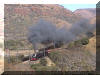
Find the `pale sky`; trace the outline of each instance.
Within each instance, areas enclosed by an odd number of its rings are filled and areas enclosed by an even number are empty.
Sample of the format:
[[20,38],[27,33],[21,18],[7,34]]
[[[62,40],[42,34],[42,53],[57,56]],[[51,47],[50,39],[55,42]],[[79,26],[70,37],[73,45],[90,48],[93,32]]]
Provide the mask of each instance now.
[[96,4],[60,4],[63,6],[68,9],[72,11],[76,11],[74,10],[79,9],[90,8],[96,8]]

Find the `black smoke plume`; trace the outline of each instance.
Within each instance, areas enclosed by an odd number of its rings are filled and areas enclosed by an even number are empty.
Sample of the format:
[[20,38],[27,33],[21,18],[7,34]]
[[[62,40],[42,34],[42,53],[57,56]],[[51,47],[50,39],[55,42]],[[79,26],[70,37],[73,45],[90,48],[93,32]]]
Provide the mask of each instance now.
[[89,21],[85,19],[83,19],[79,21],[72,25],[71,29],[67,30],[65,26],[64,26],[61,28],[55,27],[57,26],[52,23],[48,21],[42,19],[38,21],[36,25],[35,25],[30,28],[29,29],[28,38],[29,42],[33,44],[35,48],[36,43],[37,44],[38,43],[45,44],[43,45],[49,44],[53,42],[53,43],[62,42],[67,43],[71,41],[77,39],[75,38],[81,34],[88,32],[89,31],[93,31],[91,30],[95,29],[95,25],[89,25]]

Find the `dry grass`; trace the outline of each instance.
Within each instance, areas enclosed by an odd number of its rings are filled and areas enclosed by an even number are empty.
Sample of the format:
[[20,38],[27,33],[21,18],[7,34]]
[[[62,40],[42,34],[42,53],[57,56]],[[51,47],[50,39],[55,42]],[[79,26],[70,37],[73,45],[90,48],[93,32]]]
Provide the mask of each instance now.
[[85,49],[91,52],[91,54],[96,55],[96,37],[93,37],[89,39],[89,44],[85,46]]
[[[7,62],[9,61],[5,60],[5,70],[8,71],[32,71],[31,67],[30,69],[29,61],[25,62],[23,62],[19,59],[16,58],[17,54],[17,50],[10,50],[10,57],[12,57],[13,59],[12,58],[13,62],[9,63]],[[29,50],[31,51],[27,50],[18,50],[18,55],[27,55],[35,53],[34,52],[34,50]],[[4,53],[9,55],[9,52],[5,51],[6,52]],[[14,58],[15,57],[15,60]]]
[[10,57],[11,56],[16,56],[18,51],[19,56],[20,55],[27,55],[35,53],[34,52],[34,50],[10,50],[8,52],[6,51],[5,50],[5,54],[8,54],[9,52],[10,51]]
[[61,49],[59,52],[59,50],[57,51],[56,49],[56,52],[51,53],[49,56],[52,61],[62,70],[60,71],[94,71],[96,67],[96,60],[95,56],[91,56],[91,53],[86,51],[87,50],[85,50],[81,48],[77,49],[79,48],[70,50],[65,49]]

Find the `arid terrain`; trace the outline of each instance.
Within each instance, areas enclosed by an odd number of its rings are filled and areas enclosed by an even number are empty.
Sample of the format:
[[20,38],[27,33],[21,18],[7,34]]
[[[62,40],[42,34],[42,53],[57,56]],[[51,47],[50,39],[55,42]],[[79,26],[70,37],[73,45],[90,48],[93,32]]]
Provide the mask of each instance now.
[[[86,70],[91,71],[95,71],[96,67],[96,48],[95,43],[96,45],[96,41],[95,37],[93,37],[89,40],[89,44],[85,46],[81,47],[75,47],[74,49],[72,48],[68,49],[70,48],[62,48],[64,47],[57,49],[53,49],[51,53],[50,53],[48,57],[45,57],[46,62],[47,60],[47,64],[44,68],[40,69],[42,68],[38,69],[39,66],[36,66],[37,70],[38,70],[42,71],[42,69],[45,69],[46,66],[52,67],[56,68],[54,69],[57,70],[62,71],[60,70],[67,71],[88,71]],[[6,65],[5,70],[10,71],[20,71],[18,70],[25,71],[35,71],[36,69],[33,67],[32,69],[31,65],[36,64],[36,65],[39,64],[41,59],[40,59],[36,61],[23,61],[25,62],[21,61],[20,63],[17,59],[15,62],[10,63],[10,64],[6,62],[5,67]],[[10,51],[10,54],[13,58],[13,56],[17,55],[17,54],[26,56],[29,55],[29,52],[30,52],[31,55],[32,54],[35,52],[32,50],[31,51],[27,50],[22,50],[24,51],[19,50],[18,53],[15,51]],[[53,71],[53,69],[48,69],[47,67],[46,71]]]
[[[5,4],[5,14],[4,18],[5,22],[5,64],[5,70],[14,71],[39,71],[95,71],[96,67],[96,22],[96,10],[95,8],[83,9],[77,9],[77,10],[73,12],[68,9],[63,7],[63,6],[56,4],[44,4],[46,5],[40,4],[25,4],[27,5],[22,4],[18,5],[18,4],[11,5],[9,4]],[[40,59],[35,61],[31,61],[27,60],[28,61],[22,61],[23,58],[30,55],[34,53],[34,49],[35,45],[34,46],[34,41],[37,43],[42,43],[44,47],[48,47],[47,46],[49,40],[50,43],[52,38],[54,43],[55,39],[58,43],[60,38],[60,42],[65,42],[67,39],[67,43],[66,43],[58,49],[59,48],[51,49],[50,48],[51,51],[48,56],[41,58]],[[36,32],[36,35],[33,35],[36,29],[38,30],[41,29],[43,30],[43,35],[41,31],[40,32]],[[60,32],[57,32],[58,37],[57,38],[56,34],[50,35],[53,33],[56,33],[57,30],[60,30]],[[32,27],[32,25],[34,30],[30,30],[31,32],[29,33],[29,28]],[[28,39],[29,34],[32,34],[31,39],[32,37],[31,41],[30,38]],[[51,26],[53,27],[48,27],[49,23],[50,22],[50,24],[54,24]],[[39,24],[38,25],[38,21],[41,19],[43,19]],[[34,39],[36,40],[33,39],[35,36],[39,36]],[[45,23],[45,20],[50,21]],[[45,38],[44,40],[45,36],[47,37],[46,40]],[[52,30],[52,28],[54,29],[56,30]],[[64,35],[65,33],[66,35],[66,36]],[[61,37],[64,36],[64,38]],[[72,39],[71,40],[71,41],[68,40]],[[45,35],[46,34],[47,34],[49,35]],[[44,23],[44,27],[43,26]]]

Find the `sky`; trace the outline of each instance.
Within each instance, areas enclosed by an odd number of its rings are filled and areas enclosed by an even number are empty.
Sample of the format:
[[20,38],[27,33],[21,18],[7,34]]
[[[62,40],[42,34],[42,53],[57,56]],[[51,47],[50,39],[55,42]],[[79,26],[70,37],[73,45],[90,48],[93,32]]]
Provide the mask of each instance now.
[[61,5],[65,7],[63,8],[66,8],[72,11],[76,11],[74,10],[79,9],[90,8],[96,8],[96,4],[62,4]]

